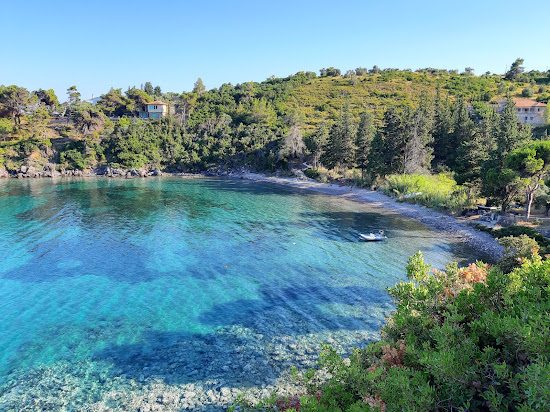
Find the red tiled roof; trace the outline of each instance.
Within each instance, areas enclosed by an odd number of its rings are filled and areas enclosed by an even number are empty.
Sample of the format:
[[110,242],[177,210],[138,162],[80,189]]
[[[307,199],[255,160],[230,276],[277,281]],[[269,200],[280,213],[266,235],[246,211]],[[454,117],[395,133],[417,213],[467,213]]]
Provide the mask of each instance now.
[[153,101],[155,102],[150,102],[146,104],[148,105],[169,105],[165,103],[160,101]]
[[524,99],[514,99],[515,107],[522,108],[541,107],[545,107],[546,105],[545,103],[534,101],[536,100]]

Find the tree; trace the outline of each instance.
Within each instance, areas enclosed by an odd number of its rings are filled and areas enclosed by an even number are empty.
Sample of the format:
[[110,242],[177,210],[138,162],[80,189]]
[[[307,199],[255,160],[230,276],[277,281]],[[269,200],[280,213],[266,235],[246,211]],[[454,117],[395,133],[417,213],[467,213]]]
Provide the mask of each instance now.
[[502,213],[505,213],[513,200],[517,195],[521,187],[521,182],[516,172],[508,168],[492,168],[487,171],[485,178],[483,181],[483,192],[489,199],[500,202]]
[[421,173],[427,171],[430,167],[432,156],[432,149],[429,145],[433,140],[432,132],[433,126],[433,104],[424,92],[421,96],[418,108],[410,114],[409,118],[408,137],[405,148],[403,164],[404,172],[409,174],[416,173]]
[[74,103],[80,102],[80,99],[81,95],[79,91],[78,93],[77,87],[74,85],[67,89],[68,101],[69,105],[76,104]]
[[288,155],[292,158],[302,157],[305,146],[303,140],[303,136],[299,125],[296,121],[290,128],[284,139],[283,146],[280,152],[280,156],[283,155]]
[[471,187],[480,187],[482,183],[483,171],[484,164],[490,159],[490,154],[496,146],[495,137],[498,126],[498,114],[492,109],[490,113],[477,124],[473,133],[471,134],[469,139],[463,141],[459,147],[457,153],[457,160],[455,168],[455,179],[459,185],[467,185]]
[[525,59],[517,58],[512,64],[510,68],[506,73],[504,78],[507,80],[518,80],[519,76],[524,72],[523,64]]
[[529,98],[533,96],[534,95],[534,91],[532,87],[526,87],[522,89],[522,95],[523,97],[527,97]]
[[153,95],[154,94],[154,90],[153,86],[151,82],[146,82],[144,86],[143,91],[149,95]]
[[329,146],[328,150],[329,164],[333,167],[346,167],[353,164],[354,156],[354,147],[355,127],[350,110],[350,103],[348,98],[345,103],[341,108],[339,118],[332,128],[329,137]]
[[13,85],[0,89],[0,104],[4,112],[8,113],[9,116],[13,118],[14,124],[16,127],[21,125],[21,117],[24,113],[29,103],[29,92],[25,88]]
[[194,82],[193,93],[195,93],[199,96],[206,91],[206,89],[201,78],[199,77],[195,83]]
[[491,167],[504,167],[505,165],[507,155],[514,150],[519,148],[527,144],[531,138],[531,134],[529,129],[520,128],[516,113],[514,101],[509,97],[503,109],[500,114],[500,123],[496,138],[496,148],[493,152],[491,158]]
[[142,90],[133,87],[125,92],[126,96],[126,111],[129,113],[134,113],[149,102],[153,101],[152,100],[151,96],[150,96]]
[[108,93],[104,94],[100,96],[100,100],[97,102],[97,106],[110,116],[122,116],[126,111],[126,102],[122,94],[121,89],[117,89],[111,88]]
[[160,96],[158,97],[162,96],[162,92],[161,87],[157,85],[154,89],[154,93],[152,93],[156,96]]
[[366,110],[361,113],[355,141],[356,148],[355,159],[356,164],[361,168],[362,175],[362,179],[364,179],[364,172],[367,167],[369,158],[369,154],[372,142],[376,133],[376,129],[374,123],[374,118],[371,112]]
[[434,141],[433,146],[433,150],[434,160],[437,165],[448,165],[448,161],[454,149],[455,145],[453,141],[451,133],[452,129],[452,118],[449,101],[441,99],[440,88],[438,85],[434,105],[435,106],[433,131],[432,133]]
[[525,190],[526,202],[526,218],[530,218],[531,207],[537,190],[544,184],[544,180],[547,176],[550,168],[550,141],[538,141],[532,143],[525,147],[516,150],[509,154],[507,158],[507,166],[518,174]]
[[54,107],[59,105],[59,102],[57,97],[53,89],[44,90],[42,89],[38,89],[40,90],[34,92],[38,99],[39,103],[43,103],[47,108],[53,109]]
[[62,114],[63,118],[68,111],[68,118],[67,123],[72,116],[73,107],[80,101],[81,94],[77,90],[76,86],[74,85],[70,87],[69,87],[66,92],[68,97],[66,104],[64,104],[64,110]]
[[14,127],[9,119],[5,118],[0,118],[0,136],[2,137],[3,141],[6,141],[6,137],[13,133],[14,129]]
[[404,165],[403,163],[408,131],[407,117],[408,113],[400,113],[394,108],[389,108],[384,114],[384,125],[382,129],[382,139],[375,143],[381,145],[374,153],[378,152],[382,156],[377,159],[380,165],[377,169],[380,175],[396,173],[404,173]]
[[84,135],[86,135],[99,130],[103,127],[105,122],[105,118],[103,114],[98,107],[95,106],[88,103],[83,103],[78,105],[72,113],[72,119],[74,123],[76,129],[80,131]]
[[369,73],[376,74],[377,74],[381,73],[381,69],[376,65],[374,65],[370,71],[369,69]]
[[451,168],[452,170],[456,170],[458,166],[457,162],[458,156],[458,148],[465,142],[471,141],[474,130],[474,123],[470,116],[468,108],[463,96],[459,96],[454,103],[452,110],[452,130],[450,142],[452,144],[449,148],[447,163]]
[[325,122],[321,122],[317,128],[306,140],[306,145],[308,149],[311,153],[313,158],[313,167],[316,168],[320,166],[320,160],[328,141],[329,135],[329,129]]

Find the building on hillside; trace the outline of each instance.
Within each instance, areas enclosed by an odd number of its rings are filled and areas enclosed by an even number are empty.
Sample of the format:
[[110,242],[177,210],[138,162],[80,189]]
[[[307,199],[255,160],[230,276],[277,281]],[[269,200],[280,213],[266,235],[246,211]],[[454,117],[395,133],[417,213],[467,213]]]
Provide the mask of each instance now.
[[161,119],[169,115],[169,105],[163,102],[159,101],[154,101],[147,104],[143,106],[139,112],[139,117],[145,119]]
[[87,100],[86,101],[94,105],[97,104],[98,101],[101,100],[101,97],[95,97],[93,93],[92,96],[92,98]]
[[[514,99],[515,107],[515,111],[519,122],[535,126],[545,125],[547,122],[545,118],[545,112],[547,104],[529,99]],[[500,112],[506,104],[506,100],[499,100],[497,111]]]

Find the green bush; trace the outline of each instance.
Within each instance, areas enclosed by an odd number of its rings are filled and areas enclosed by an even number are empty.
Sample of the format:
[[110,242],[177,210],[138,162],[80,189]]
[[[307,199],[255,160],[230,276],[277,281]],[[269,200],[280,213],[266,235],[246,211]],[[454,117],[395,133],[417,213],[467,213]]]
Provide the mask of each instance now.
[[[460,269],[456,264],[449,265],[444,272],[431,270],[419,253],[410,259],[407,269],[408,282],[402,282],[388,290],[398,307],[382,331],[382,340],[369,345],[364,349],[354,349],[350,357],[345,360],[328,346],[324,347],[317,370],[312,368],[299,377],[307,389],[307,394],[292,399],[292,405],[302,411],[428,411],[475,410],[498,411],[508,410],[527,411],[545,411],[550,403],[550,294],[550,262],[536,255],[508,274],[479,263]],[[283,401],[273,401],[280,411],[289,409]],[[329,373],[329,378],[321,382],[320,370]]]
[[522,89],[522,96],[525,97],[532,97],[534,95],[534,91],[533,88],[529,87],[526,87]]
[[387,193],[409,203],[417,203],[428,207],[458,212],[473,206],[473,199],[469,198],[467,189],[459,185],[451,178],[447,174],[429,175],[405,174],[403,175],[388,175],[382,186],[383,190]]
[[305,170],[304,169],[304,174],[309,178],[314,179],[318,178],[320,174],[318,170],[316,169],[309,168]]
[[518,237],[522,235],[526,235],[531,238],[535,240],[538,244],[541,256],[542,255],[550,254],[550,241],[546,238],[540,233],[534,229],[526,226],[514,225],[507,227],[499,229],[493,229],[484,225],[475,225],[478,230],[484,231],[492,235],[493,237],[498,238],[513,236]]
[[498,239],[499,244],[505,247],[505,251],[502,258],[499,260],[498,264],[503,271],[508,272],[520,265],[521,260],[524,259],[532,258],[534,253],[538,253],[540,248],[536,240],[524,234],[517,236],[511,236],[503,237]]

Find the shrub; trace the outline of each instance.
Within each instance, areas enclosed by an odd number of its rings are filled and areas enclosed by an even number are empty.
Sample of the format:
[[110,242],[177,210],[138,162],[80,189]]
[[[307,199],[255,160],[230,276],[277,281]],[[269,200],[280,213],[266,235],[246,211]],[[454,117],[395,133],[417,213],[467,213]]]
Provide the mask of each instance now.
[[350,357],[345,360],[328,346],[324,346],[318,366],[329,378],[321,382],[319,372],[313,368],[299,376],[308,393],[271,403],[282,410],[292,407],[301,411],[399,411],[476,410],[499,411],[503,410],[544,411],[550,403],[550,319],[550,262],[535,255],[508,274],[479,262],[463,269],[454,264],[431,275],[430,268],[419,253],[410,259],[407,269],[408,282],[402,282],[388,291],[395,300],[396,310],[382,332],[383,340],[372,343],[363,349],[354,349]]
[[503,256],[498,263],[502,270],[509,271],[521,264],[522,260],[532,258],[534,254],[538,253],[539,249],[539,246],[535,239],[531,239],[528,235],[523,234],[519,236],[511,236],[503,237],[498,239],[499,244],[505,247],[505,251]]
[[304,170],[304,173],[308,178],[315,179],[319,177],[320,173],[317,169],[307,168],[309,169]]
[[522,96],[525,97],[532,97],[534,94],[534,90],[530,87],[526,87],[522,89]]

